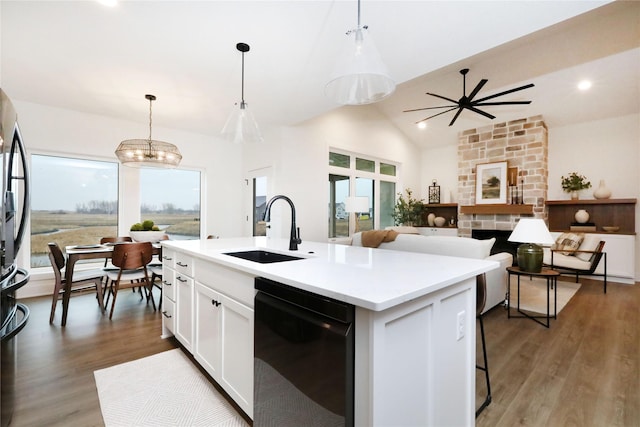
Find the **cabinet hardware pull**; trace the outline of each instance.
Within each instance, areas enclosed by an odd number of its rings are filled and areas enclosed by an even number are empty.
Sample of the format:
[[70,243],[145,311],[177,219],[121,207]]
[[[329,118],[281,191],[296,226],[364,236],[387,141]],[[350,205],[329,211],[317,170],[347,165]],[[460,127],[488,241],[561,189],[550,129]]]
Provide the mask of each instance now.
[[163,280],[163,284],[167,286],[171,286],[172,284],[169,282],[165,280]]
[[169,261],[173,260],[172,259],[172,258],[167,256],[163,256],[163,259]]
[[182,276],[178,276],[176,279],[181,282],[187,282],[187,280],[182,278]]
[[188,264],[184,264],[178,261],[176,264],[181,267],[188,267]]
[[163,311],[162,313],[165,317],[170,318],[173,316],[167,314],[167,311]]
[[210,301],[213,303],[211,304],[217,307],[221,305],[222,304],[218,301],[214,300]]

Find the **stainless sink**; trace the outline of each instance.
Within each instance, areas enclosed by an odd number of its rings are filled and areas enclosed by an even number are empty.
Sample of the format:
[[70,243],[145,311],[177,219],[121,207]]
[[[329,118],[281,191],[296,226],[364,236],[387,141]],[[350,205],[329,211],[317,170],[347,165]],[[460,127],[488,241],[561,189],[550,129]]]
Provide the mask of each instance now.
[[271,252],[263,250],[250,250],[246,251],[230,252],[224,254],[263,264],[290,261],[303,259],[305,258],[283,254]]

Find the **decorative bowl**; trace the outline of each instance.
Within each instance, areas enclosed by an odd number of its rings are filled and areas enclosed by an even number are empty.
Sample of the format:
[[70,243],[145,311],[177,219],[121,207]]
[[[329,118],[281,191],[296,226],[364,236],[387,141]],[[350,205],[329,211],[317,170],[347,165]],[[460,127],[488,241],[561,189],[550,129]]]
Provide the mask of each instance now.
[[616,232],[621,228],[618,226],[602,226],[603,230],[607,232]]
[[136,242],[157,242],[163,239],[164,231],[130,231],[129,234],[132,239]]

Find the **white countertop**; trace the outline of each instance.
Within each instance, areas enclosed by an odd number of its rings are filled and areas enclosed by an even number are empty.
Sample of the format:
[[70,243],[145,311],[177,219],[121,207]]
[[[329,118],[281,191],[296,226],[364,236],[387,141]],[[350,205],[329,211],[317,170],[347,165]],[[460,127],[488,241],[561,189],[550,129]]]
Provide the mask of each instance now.
[[[349,246],[329,243],[303,242],[297,251],[288,251],[288,240],[263,237],[173,241],[162,241],[163,246],[181,250],[195,257],[214,262],[249,273],[342,301],[374,311],[381,311],[499,267],[498,262],[491,261]],[[262,264],[223,254],[224,252],[260,249],[306,258],[301,260]]]

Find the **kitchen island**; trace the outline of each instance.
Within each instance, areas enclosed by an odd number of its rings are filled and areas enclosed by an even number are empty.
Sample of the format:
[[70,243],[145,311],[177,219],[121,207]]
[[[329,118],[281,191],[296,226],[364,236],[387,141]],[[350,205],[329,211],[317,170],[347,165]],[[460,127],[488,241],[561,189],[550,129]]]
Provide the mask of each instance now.
[[[174,335],[249,416],[253,417],[253,336],[254,278],[262,277],[355,306],[355,425],[380,426],[395,425],[474,425],[475,406],[475,276],[498,267],[496,262],[312,242],[303,242],[297,251],[288,251],[288,240],[262,237],[163,242],[163,336]],[[263,264],[230,256],[224,253],[257,249],[304,258],[300,260]]]

